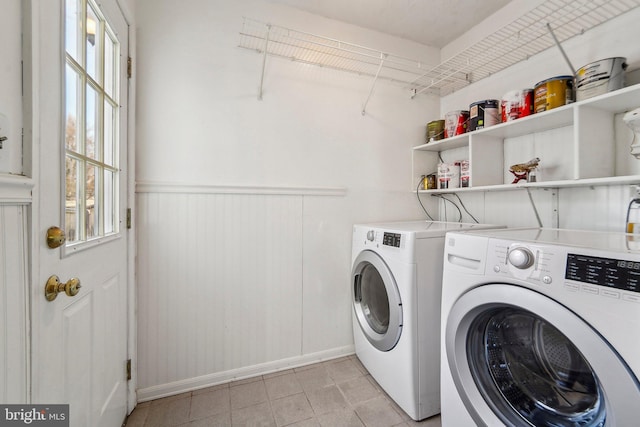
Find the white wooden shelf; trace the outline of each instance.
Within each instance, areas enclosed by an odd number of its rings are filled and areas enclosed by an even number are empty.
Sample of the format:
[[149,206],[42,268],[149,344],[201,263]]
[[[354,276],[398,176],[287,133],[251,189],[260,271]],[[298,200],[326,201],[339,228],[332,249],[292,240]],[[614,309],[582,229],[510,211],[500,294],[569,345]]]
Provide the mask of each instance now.
[[[630,184],[640,184],[640,160],[634,159],[620,161],[620,153],[627,157],[633,133],[623,125],[618,124],[620,135],[616,135],[616,115],[640,107],[640,84],[540,113],[439,141],[427,143],[413,148],[413,188],[415,189],[422,175],[435,172],[439,161],[470,160],[470,187],[444,190],[422,190],[423,193],[445,193],[475,191],[499,191],[528,188],[551,188]],[[510,165],[526,162],[535,156],[540,158],[540,182],[510,184],[514,177],[509,172]]]
[[445,194],[473,192],[510,191],[516,190],[537,189],[551,189],[577,187],[589,187],[617,185],[640,185],[640,175],[630,175],[630,176],[569,180],[550,181],[530,183],[504,184],[451,189],[419,190],[419,194]]

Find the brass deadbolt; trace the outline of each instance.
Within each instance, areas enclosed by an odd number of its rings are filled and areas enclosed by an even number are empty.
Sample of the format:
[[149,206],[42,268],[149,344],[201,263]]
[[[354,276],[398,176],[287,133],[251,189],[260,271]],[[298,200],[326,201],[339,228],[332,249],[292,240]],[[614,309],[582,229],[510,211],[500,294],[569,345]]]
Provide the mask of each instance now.
[[80,279],[76,278],[71,278],[65,283],[61,283],[58,276],[52,275],[47,281],[45,288],[45,296],[48,301],[54,301],[59,293],[64,291],[68,296],[72,297],[78,294],[81,287]]
[[55,226],[51,226],[47,231],[47,246],[53,249],[57,248],[61,246],[65,243],[66,239],[65,232],[60,228]]

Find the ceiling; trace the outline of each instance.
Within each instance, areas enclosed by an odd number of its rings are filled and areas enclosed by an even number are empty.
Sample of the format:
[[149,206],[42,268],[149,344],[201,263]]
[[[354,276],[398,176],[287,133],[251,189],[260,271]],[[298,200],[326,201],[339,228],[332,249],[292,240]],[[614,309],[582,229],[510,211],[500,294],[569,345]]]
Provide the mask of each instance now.
[[271,0],[272,2],[287,5],[314,14],[432,46],[441,48],[507,4],[511,0]]

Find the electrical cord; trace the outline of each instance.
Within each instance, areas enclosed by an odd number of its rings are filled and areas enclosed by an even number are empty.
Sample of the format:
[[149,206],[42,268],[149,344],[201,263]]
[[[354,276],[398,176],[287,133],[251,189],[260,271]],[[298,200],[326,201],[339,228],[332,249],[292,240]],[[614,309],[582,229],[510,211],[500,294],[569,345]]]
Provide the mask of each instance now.
[[460,204],[464,210],[475,222],[475,223],[479,223],[479,222],[468,210],[457,193],[453,193],[460,203]]
[[416,196],[420,205],[427,216],[431,221],[435,221],[431,215],[430,215],[425,207],[422,202],[420,198],[419,191],[421,183],[424,182],[424,177],[423,175],[420,181],[419,181],[417,186],[416,189]]
[[[457,205],[456,203],[440,194],[434,194],[433,197],[437,197],[452,204],[457,210],[459,214],[459,218],[457,222],[462,222],[462,213],[460,209]],[[446,204],[445,206],[445,221],[446,219]]]

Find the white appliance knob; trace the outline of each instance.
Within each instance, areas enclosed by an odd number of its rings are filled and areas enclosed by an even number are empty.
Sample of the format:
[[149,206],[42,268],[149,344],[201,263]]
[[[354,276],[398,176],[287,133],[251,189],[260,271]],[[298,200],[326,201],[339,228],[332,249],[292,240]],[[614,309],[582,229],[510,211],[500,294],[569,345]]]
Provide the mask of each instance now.
[[534,257],[531,251],[527,249],[522,247],[518,247],[511,250],[508,255],[508,260],[510,264],[517,268],[521,269],[525,269],[533,265]]
[[374,230],[369,230],[367,233],[367,240],[371,241],[372,243],[375,239],[375,234]]

